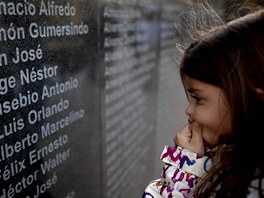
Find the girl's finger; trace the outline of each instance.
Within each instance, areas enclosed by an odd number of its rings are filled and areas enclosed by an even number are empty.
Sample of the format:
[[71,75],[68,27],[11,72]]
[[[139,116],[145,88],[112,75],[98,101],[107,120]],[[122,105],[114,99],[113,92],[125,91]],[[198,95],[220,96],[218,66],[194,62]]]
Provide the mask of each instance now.
[[192,132],[192,136],[190,144],[190,149],[195,152],[203,154],[204,152],[204,145],[202,130],[203,129],[202,125],[196,122],[195,122],[191,124],[193,125],[192,126],[191,128]]

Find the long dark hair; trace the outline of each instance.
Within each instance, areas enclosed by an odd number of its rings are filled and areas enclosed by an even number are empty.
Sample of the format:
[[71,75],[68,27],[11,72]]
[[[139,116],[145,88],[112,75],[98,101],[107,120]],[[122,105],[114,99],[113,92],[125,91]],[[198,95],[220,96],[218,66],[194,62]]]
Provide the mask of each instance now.
[[[210,197],[216,192],[215,197],[246,197],[249,185],[254,177],[260,177],[260,183],[263,175],[264,161],[263,153],[264,145],[262,137],[264,121],[263,117],[264,107],[263,93],[259,93],[257,90],[264,91],[264,9],[260,11],[250,14],[218,27],[198,40],[192,43],[185,51],[180,66],[180,71],[183,82],[186,76],[220,87],[223,91],[230,104],[232,119],[232,128],[234,135],[231,140],[223,137],[222,142],[228,145],[217,152],[219,161],[212,169],[206,177],[200,180],[200,184],[197,189],[198,197]],[[261,193],[261,185],[259,185],[259,197],[264,197]]]

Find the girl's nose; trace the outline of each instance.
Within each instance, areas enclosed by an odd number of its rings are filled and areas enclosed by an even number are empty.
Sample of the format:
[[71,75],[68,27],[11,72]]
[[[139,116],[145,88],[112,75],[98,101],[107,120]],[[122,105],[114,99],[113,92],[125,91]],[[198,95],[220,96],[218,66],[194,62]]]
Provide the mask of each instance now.
[[194,110],[194,106],[191,102],[187,107],[185,111],[185,112],[189,117],[193,117],[192,116]]

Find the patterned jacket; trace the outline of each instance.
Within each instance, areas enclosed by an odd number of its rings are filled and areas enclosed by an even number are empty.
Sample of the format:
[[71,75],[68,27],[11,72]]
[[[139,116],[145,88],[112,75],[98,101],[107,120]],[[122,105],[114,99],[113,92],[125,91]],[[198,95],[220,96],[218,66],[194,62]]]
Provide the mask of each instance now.
[[[173,147],[165,146],[165,147],[161,155],[161,159],[164,163],[161,178],[153,181],[149,183],[143,194],[142,198],[194,198],[194,191],[198,181],[200,177],[204,175],[210,169],[212,165],[211,161],[212,161],[211,155],[204,155],[198,154],[182,148],[178,146]],[[256,181],[252,181],[252,185],[250,185],[248,198],[258,198],[256,187]]]

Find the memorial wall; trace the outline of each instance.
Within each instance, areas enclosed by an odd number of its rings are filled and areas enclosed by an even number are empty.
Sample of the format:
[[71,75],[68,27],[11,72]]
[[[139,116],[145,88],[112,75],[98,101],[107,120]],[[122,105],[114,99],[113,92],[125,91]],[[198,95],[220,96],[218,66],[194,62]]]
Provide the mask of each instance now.
[[[104,80],[101,97],[102,101],[101,105],[103,140],[103,155],[104,175],[103,180],[106,191],[105,197],[124,197],[128,195],[140,197],[137,193],[143,184],[142,173],[151,171],[147,169],[147,162],[153,161],[150,155],[150,150],[154,146],[150,143],[155,141],[154,126],[154,122],[156,111],[156,98],[152,96],[156,91],[155,87],[157,60],[157,40],[155,36],[158,32],[157,20],[151,18],[150,21],[144,14],[146,7],[132,0],[129,4],[114,4],[110,2],[103,3],[103,13],[100,27],[103,27],[102,36],[100,64],[104,70],[103,75]],[[133,184],[134,178],[142,178]]]
[[172,144],[172,138],[176,130],[184,124],[185,118],[181,116],[184,112],[185,97],[179,77],[176,61],[177,55],[173,25],[176,14],[184,7],[181,1],[129,0],[52,0],[33,0],[11,1],[0,1],[0,198],[35,198],[39,197],[70,198],[102,198],[130,198],[141,197],[143,190],[149,181],[159,176],[161,169],[159,157],[163,144]]

